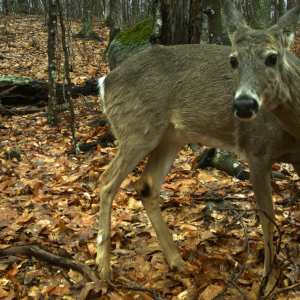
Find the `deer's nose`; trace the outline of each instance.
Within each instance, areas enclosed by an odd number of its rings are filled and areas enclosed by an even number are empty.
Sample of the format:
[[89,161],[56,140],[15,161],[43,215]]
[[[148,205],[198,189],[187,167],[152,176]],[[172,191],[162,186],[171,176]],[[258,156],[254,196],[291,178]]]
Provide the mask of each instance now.
[[233,108],[235,116],[241,119],[251,119],[255,117],[258,111],[259,107],[259,105],[256,99],[250,96],[246,95],[241,95],[234,99],[233,106]]

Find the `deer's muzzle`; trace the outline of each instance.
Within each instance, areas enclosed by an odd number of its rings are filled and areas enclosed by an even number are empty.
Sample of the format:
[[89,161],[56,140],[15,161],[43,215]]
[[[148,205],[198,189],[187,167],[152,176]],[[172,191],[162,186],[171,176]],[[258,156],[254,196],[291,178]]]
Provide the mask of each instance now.
[[258,101],[250,96],[246,95],[241,95],[234,99],[233,106],[234,115],[238,118],[244,120],[249,120],[255,118],[258,111],[259,107]]

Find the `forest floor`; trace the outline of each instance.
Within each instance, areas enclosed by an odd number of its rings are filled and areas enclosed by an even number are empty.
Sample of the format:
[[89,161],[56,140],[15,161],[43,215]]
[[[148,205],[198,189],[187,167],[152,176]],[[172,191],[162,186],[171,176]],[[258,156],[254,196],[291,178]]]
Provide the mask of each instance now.
[[[112,233],[112,267],[115,286],[102,287],[97,293],[86,276],[70,268],[63,268],[41,259],[24,255],[15,255],[0,259],[0,299],[188,299],[210,300],[215,299],[255,299],[262,279],[263,245],[262,233],[256,216],[254,195],[249,182],[237,180],[216,169],[198,170],[194,163],[197,156],[187,145],[179,154],[162,188],[162,214],[172,231],[183,258],[193,266],[193,272],[185,275],[171,271],[164,260],[154,232],[142,206],[130,184],[142,171],[143,163],[125,180],[113,204]],[[74,156],[71,151],[72,147],[68,113],[61,113],[59,125],[55,127],[48,127],[45,111],[33,114],[0,118],[0,250],[22,245],[35,245],[50,252],[85,264],[95,271],[98,200],[98,178],[117,151],[115,147],[98,147],[94,150]],[[272,180],[276,220],[280,233],[275,233],[281,272],[276,286],[277,292],[273,299],[300,299],[300,234],[299,178],[290,166],[277,164],[274,168],[285,174],[286,180]],[[6,19],[6,33],[3,19],[0,26],[0,73],[26,76],[47,80],[47,29],[42,18],[19,16]],[[78,84],[91,77],[103,75],[108,72],[104,59],[104,50],[107,43],[107,30],[98,26],[96,30],[104,42],[74,39],[73,44],[74,69],[72,75],[72,82]],[[97,97],[81,97],[75,100],[77,135],[81,142],[93,141],[106,132],[108,127],[96,126],[101,115]],[[74,24],[73,32],[79,31],[78,24]]]

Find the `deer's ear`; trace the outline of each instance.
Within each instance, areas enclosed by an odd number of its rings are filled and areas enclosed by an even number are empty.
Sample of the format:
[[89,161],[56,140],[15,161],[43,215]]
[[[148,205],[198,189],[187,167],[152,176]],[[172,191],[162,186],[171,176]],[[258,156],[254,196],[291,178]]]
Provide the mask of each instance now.
[[241,12],[237,9],[232,0],[222,0],[224,12],[225,21],[225,25],[227,29],[231,42],[233,42],[233,38],[234,34],[237,30],[241,31],[242,30],[250,30],[250,29],[247,25],[246,21]]
[[294,8],[290,10],[278,20],[278,23],[271,27],[269,29],[270,32],[281,33],[282,39],[286,48],[289,48],[292,43],[293,43],[298,22],[300,18],[300,4]]

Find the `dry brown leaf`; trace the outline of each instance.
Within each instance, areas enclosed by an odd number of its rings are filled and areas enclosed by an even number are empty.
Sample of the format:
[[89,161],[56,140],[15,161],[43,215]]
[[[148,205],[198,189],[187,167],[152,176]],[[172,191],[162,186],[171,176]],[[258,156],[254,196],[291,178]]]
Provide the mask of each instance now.
[[109,293],[109,295],[108,295],[110,300],[124,300],[124,296],[123,296],[116,292],[111,292],[113,293]]
[[56,296],[65,296],[69,294],[70,294],[70,290],[69,286],[62,284],[60,285],[59,285],[55,287],[49,291],[49,295]]
[[94,243],[88,243],[87,245],[89,253],[93,258],[95,256],[97,251],[96,246],[96,244]]
[[128,200],[128,208],[134,210],[138,210],[143,208],[141,201],[137,201],[134,197],[130,197]]
[[211,284],[213,285],[210,285],[199,295],[198,300],[211,300],[215,298],[217,296],[223,291],[224,287],[216,284]]
[[28,186],[33,194],[36,195],[37,195],[42,192],[42,187],[44,186],[44,182],[38,179],[28,179],[24,178],[20,180],[24,185],[25,187]]
[[83,275],[80,273],[73,270],[70,270],[68,273],[69,278],[75,283],[77,284],[83,280]]
[[294,217],[297,222],[300,222],[300,210],[296,210],[298,211],[293,212]]
[[200,236],[201,241],[204,241],[215,237],[215,234],[213,232],[205,230],[206,231],[201,231]]
[[10,293],[1,287],[0,288],[0,299],[6,298]]
[[34,218],[34,213],[29,211],[30,210],[26,209],[25,210],[22,215],[17,218],[16,223],[19,224],[24,224],[30,221]]
[[196,226],[189,224],[184,224],[180,226],[181,230],[186,231],[184,230],[193,231],[198,231],[198,228]]
[[19,271],[19,269],[16,263],[14,263],[10,268],[6,274],[7,277],[11,279],[12,279],[16,276]]

